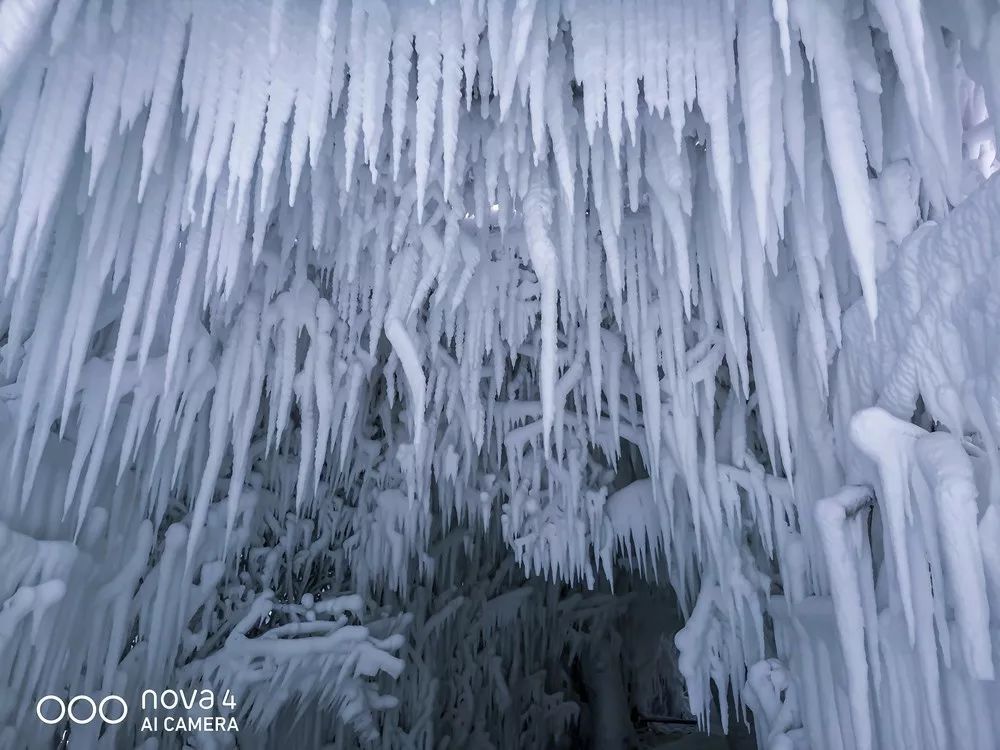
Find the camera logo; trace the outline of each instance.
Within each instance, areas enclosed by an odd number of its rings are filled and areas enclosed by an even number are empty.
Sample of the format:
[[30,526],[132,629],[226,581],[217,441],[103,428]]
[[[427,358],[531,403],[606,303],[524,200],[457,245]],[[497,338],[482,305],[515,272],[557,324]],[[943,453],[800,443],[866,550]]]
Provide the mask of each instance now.
[[[35,709],[38,719],[48,725],[58,724],[68,717],[71,722],[77,724],[89,724],[98,717],[106,724],[116,725],[122,722],[128,714],[128,703],[120,696],[111,694],[101,699],[99,703],[88,695],[78,695],[71,698],[68,703],[58,696],[50,694],[44,696],[37,701]],[[120,708],[120,716],[113,716],[118,713],[114,706],[116,702]]]

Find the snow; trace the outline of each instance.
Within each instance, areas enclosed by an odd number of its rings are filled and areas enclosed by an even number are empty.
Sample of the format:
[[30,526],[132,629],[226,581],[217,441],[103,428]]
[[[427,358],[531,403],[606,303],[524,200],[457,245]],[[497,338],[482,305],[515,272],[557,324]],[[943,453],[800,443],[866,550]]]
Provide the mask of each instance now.
[[[53,740],[31,710],[37,697],[180,686],[236,690],[242,729],[265,745],[543,747],[595,737],[609,745],[628,742],[630,710],[660,704],[696,715],[703,728],[731,729],[752,713],[760,748],[995,747],[1000,600],[1000,364],[992,344],[1000,335],[1000,194],[996,142],[1000,111],[1000,8],[996,1],[536,0],[110,2],[0,0],[0,704],[0,746],[36,747]],[[138,727],[126,722],[108,731],[70,727],[73,745],[139,746]],[[689,705],[667,700],[684,680]]]

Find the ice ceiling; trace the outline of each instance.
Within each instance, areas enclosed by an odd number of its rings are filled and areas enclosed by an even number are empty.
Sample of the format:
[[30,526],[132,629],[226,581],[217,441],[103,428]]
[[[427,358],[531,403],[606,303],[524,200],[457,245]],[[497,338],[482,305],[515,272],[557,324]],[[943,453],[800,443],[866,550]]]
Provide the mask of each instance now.
[[[199,684],[232,687],[241,697],[239,716],[260,739],[434,747],[446,736],[455,744],[540,747],[579,720],[570,678],[525,667],[584,650],[585,634],[619,632],[624,589],[670,587],[688,625],[675,638],[692,711],[708,720],[716,687],[722,710],[752,708],[761,748],[998,747],[994,658],[1000,602],[1000,368],[996,360],[1000,219],[994,140],[1000,101],[1000,8],[994,0],[437,0],[170,0],[0,0],[0,691],[0,746],[36,746],[54,734],[33,716],[35,698]],[[148,739],[128,725],[71,727],[71,747],[135,746]]]

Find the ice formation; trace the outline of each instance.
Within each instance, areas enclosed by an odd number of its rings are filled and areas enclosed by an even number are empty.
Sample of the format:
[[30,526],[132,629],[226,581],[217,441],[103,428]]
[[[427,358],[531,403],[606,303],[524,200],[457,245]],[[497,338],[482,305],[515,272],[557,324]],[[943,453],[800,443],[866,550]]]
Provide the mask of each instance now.
[[[546,747],[587,720],[603,743],[625,741],[618,713],[670,688],[672,675],[648,673],[677,624],[654,592],[671,592],[684,623],[675,640],[691,711],[705,724],[753,719],[759,748],[1000,748],[996,646],[1000,646],[1000,327],[1000,192],[995,145],[1000,106],[1000,4],[991,0],[0,0],[0,746],[153,747],[162,739],[132,724],[53,727],[35,719],[36,698],[197,686],[236,690],[243,737],[292,746]],[[191,746],[234,747],[232,735],[190,735]]]

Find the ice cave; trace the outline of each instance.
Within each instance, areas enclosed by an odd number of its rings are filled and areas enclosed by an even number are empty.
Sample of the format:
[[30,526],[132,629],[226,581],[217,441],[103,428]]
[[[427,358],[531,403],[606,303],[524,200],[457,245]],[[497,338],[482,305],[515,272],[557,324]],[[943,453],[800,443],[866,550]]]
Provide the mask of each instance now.
[[0,749],[437,750],[997,750],[1000,746],[1000,182],[1000,0],[0,0]]

